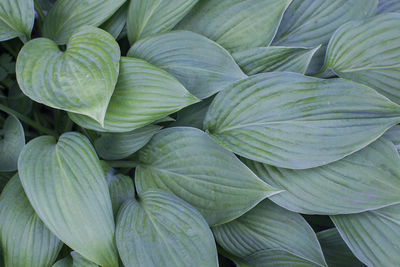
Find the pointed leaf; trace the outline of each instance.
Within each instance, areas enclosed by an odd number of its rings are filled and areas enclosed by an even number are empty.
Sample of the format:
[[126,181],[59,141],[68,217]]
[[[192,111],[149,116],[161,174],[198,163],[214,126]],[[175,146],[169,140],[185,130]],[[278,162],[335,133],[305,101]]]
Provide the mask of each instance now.
[[25,41],[29,40],[34,23],[35,16],[34,5],[33,0],[2,0],[0,3],[0,41],[3,41],[17,37],[19,37]]
[[214,98],[210,97],[200,102],[183,109],[177,113],[177,118],[175,122],[170,125],[175,127],[178,126],[185,126],[192,127],[200,129],[203,129],[203,123],[208,109],[213,99]]
[[398,0],[379,0],[379,4],[377,9],[377,13],[379,14],[382,13],[386,13],[395,12],[400,13],[400,1]]
[[110,33],[116,40],[121,33],[124,27],[126,26],[128,7],[129,2],[127,2],[119,8],[118,11],[113,14],[113,16],[106,21],[101,25],[101,28]]
[[17,169],[18,158],[21,152],[25,145],[25,137],[24,130],[21,124],[17,118],[11,115],[5,121],[2,128],[3,132],[3,137],[0,136],[0,172],[6,172],[18,170]]

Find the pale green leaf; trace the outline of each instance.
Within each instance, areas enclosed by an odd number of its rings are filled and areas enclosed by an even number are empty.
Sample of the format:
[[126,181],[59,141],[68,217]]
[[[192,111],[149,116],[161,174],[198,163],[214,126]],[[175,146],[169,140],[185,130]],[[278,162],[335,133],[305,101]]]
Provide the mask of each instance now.
[[43,36],[53,40],[58,44],[66,44],[75,30],[84,25],[99,26],[114,14],[127,0],[58,0],[50,10],[45,18],[43,28]]
[[0,172],[14,171],[17,170],[17,166],[18,158],[25,144],[25,137],[24,130],[21,124],[17,118],[13,116],[9,116],[5,121],[2,127],[2,137],[0,134]]
[[378,14],[383,13],[395,12],[400,13],[400,1],[398,0],[379,0],[377,11]]
[[192,31],[203,35],[218,43],[230,51],[238,51],[261,46],[268,46],[273,39],[280,23],[284,12],[292,0],[201,0],[176,28]]
[[203,123],[208,109],[213,99],[214,98],[210,97],[200,102],[183,109],[177,113],[177,118],[175,122],[170,125],[171,126],[185,126],[192,127],[200,129],[203,129]]
[[139,151],[139,158],[140,162],[136,170],[135,180],[138,193],[154,188],[159,188],[173,193],[198,209],[210,225],[221,224],[233,220],[248,211],[263,199],[279,192],[262,181],[231,153],[220,146],[203,132],[195,128],[183,127],[175,127],[162,130],[157,133],[144,149]]
[[5,266],[14,267],[28,267],[49,266],[54,263],[62,246],[62,242],[54,235],[48,229],[37,216],[25,194],[17,173],[8,183],[4,189],[0,197],[0,233],[1,249],[3,252]]
[[241,70],[232,57],[223,47],[201,35],[186,31],[174,31],[169,33],[161,34],[143,39],[134,44],[128,53],[128,56],[144,59],[153,64],[167,71],[173,75],[194,95],[202,99],[210,96],[221,90],[227,85],[235,81],[245,78],[246,76]]
[[116,232],[116,241],[121,258],[125,266],[137,267],[148,266],[205,266],[209,267],[218,266],[216,245],[207,223],[198,211],[184,201],[169,193],[161,191],[152,190],[141,194],[139,200],[134,199],[126,202],[121,208],[118,216]]
[[105,176],[93,147],[90,144],[88,139],[79,133],[64,133],[56,143],[55,137],[45,136],[34,139],[27,144],[20,156],[18,164],[21,181],[27,195],[35,211],[49,229],[68,246],[78,252],[87,259],[105,267],[111,267],[118,266],[118,261],[116,249],[114,242],[114,221],[111,201]]
[[33,100],[51,107],[87,115],[102,124],[104,119],[105,113],[118,78],[120,54],[120,50],[118,44],[111,35],[100,29],[90,26],[84,26],[75,31],[68,43],[67,50],[63,53],[54,42],[45,38],[34,39],[25,45],[20,52],[17,61],[16,70],[18,83],[22,91]]
[[106,21],[101,25],[101,28],[108,32],[116,39],[118,38],[126,24],[127,18],[128,6],[129,2],[127,2],[119,8],[117,12],[115,12],[113,16]]
[[338,160],[363,148],[375,140],[400,120],[400,107],[379,94],[371,88],[349,81],[338,79],[323,80],[292,73],[266,73],[253,76],[235,83],[218,94],[209,108],[205,121],[205,127],[214,139],[232,151],[244,157],[261,162],[284,168],[303,169],[324,165]]
[[104,127],[89,117],[71,113],[69,115],[72,120],[83,127],[103,132],[128,132],[140,128],[199,101],[199,100],[188,92],[183,85],[178,82],[175,78],[163,70],[150,64],[143,60],[139,59],[122,57],[121,62],[120,75],[113,95],[108,106],[104,121]]
[[66,257],[56,262],[52,267],[98,267],[98,265],[88,260],[82,256],[78,253],[74,251],[72,251],[69,256]]
[[35,16],[34,5],[33,0],[2,0],[0,3],[0,41],[3,41],[17,37],[19,37],[25,41],[29,40],[34,23]]
[[386,133],[382,136],[386,139],[392,142],[396,147],[399,152],[400,150],[400,125],[395,125],[386,132],[384,132]]

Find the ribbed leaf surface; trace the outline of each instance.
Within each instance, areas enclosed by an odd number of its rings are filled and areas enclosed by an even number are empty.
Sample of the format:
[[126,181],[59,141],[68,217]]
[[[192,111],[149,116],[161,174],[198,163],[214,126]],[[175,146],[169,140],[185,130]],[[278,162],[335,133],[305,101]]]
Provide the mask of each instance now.
[[34,5],[33,0],[2,0],[0,3],[0,41],[3,41],[17,37],[19,37],[23,40],[29,40],[34,23],[35,16]]
[[9,116],[5,121],[2,128],[3,134],[2,138],[0,138],[0,172],[6,172],[13,171],[17,170],[18,157],[24,147],[25,143],[25,137],[24,130],[21,124],[17,118],[13,116]]
[[398,0],[379,0],[379,4],[377,10],[377,12],[378,14],[383,13],[397,12],[398,14],[400,11],[400,1]]

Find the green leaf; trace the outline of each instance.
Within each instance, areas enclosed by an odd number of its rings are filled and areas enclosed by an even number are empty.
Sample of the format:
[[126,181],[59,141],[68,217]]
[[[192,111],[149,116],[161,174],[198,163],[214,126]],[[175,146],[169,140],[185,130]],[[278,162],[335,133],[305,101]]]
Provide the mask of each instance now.
[[34,5],[33,0],[2,0],[0,3],[0,41],[8,40],[16,37],[20,37],[24,41],[29,40],[34,23],[35,16]]
[[175,127],[178,126],[187,126],[196,128],[201,129],[203,129],[203,122],[209,107],[213,99],[214,98],[210,97],[200,102],[185,108],[178,112],[176,121],[170,125]]
[[103,159],[110,160],[118,160],[123,159],[128,157],[137,151],[149,142],[153,135],[163,127],[155,125],[148,125],[148,126],[124,133],[102,133],[100,137],[96,139],[94,144],[97,152]]
[[192,8],[199,0],[131,0],[128,13],[127,28],[128,38],[131,44],[145,37],[156,34],[170,31]]
[[369,266],[397,266],[400,261],[399,247],[400,241],[400,205],[394,205],[381,209],[357,214],[330,216],[343,239],[357,258],[365,264]]
[[400,151],[400,125],[395,125],[386,132],[384,132],[386,133],[382,136],[386,139],[390,141],[395,145],[397,150]]
[[287,209],[304,214],[320,214],[324,215],[357,213],[400,203],[400,157],[394,145],[385,139],[381,138],[363,149],[343,159],[330,164],[315,168],[303,170],[292,170],[270,166],[248,160],[243,160],[261,179],[275,187],[286,191],[271,197],[272,201]]
[[271,42],[275,35],[282,18],[284,12],[292,0],[221,0],[203,0],[192,10],[178,26],[177,28],[192,31],[203,35],[218,43],[230,51],[238,51],[261,46],[268,46]]
[[2,128],[3,136],[0,136],[0,172],[14,171],[17,170],[17,166],[18,158],[21,152],[25,145],[25,137],[24,130],[21,124],[17,118],[11,115],[6,119]]
[[[5,186],[15,173],[16,172],[0,172],[0,194]],[[1,258],[0,261],[1,263]]]
[[[301,215],[286,210],[280,207],[268,200],[264,200],[251,210],[235,220],[225,224],[214,227],[212,229],[217,242],[226,251],[238,257],[245,258],[257,252],[272,249],[283,252],[299,258],[308,263],[308,266],[326,266],[322,251],[315,234],[312,229]],[[271,258],[269,264],[273,266],[284,266],[277,261],[274,262]]]
[[369,19],[358,21],[350,22],[344,25],[336,31],[329,44],[327,54],[323,71],[334,71],[338,76],[368,85],[395,102],[400,104],[400,91],[399,87],[400,79],[400,13],[391,13],[379,15]]
[[174,31],[169,33],[161,34],[143,39],[134,44],[128,53],[128,56],[133,57],[141,58],[167,71],[174,76],[193,94],[197,97],[202,99],[210,96],[221,90],[228,84],[246,77],[229,53],[223,48],[214,42],[198,34],[186,31]]
[[127,0],[58,0],[50,10],[45,18],[43,28],[43,36],[53,40],[59,45],[66,44],[77,28],[78,28],[84,25],[99,26],[114,14]]
[[104,119],[105,113],[118,78],[120,53],[118,44],[111,35],[100,29],[90,26],[84,26],[75,31],[68,43],[67,51],[62,52],[54,42],[48,39],[40,38],[31,41],[24,46],[18,55],[16,70],[18,83],[22,91],[33,100],[51,107],[87,115],[102,124]]
[[319,46],[315,48],[289,47],[269,46],[271,47],[259,47],[237,52],[232,54],[235,60],[247,75],[252,75],[263,72],[284,71],[296,72],[304,74],[308,68],[311,60],[316,51],[321,47]]
[[162,130],[156,134],[146,147],[139,152],[140,163],[136,169],[135,182],[139,194],[153,188],[159,188],[173,193],[198,209],[210,225],[221,224],[233,220],[248,211],[263,199],[279,192],[262,181],[231,153],[220,146],[199,129],[185,127],[176,127]]
[[183,85],[178,82],[175,78],[163,70],[150,64],[143,60],[139,59],[122,57],[121,62],[120,75],[113,95],[108,106],[104,121],[104,127],[88,117],[72,113],[69,113],[70,118],[75,122],[83,127],[102,132],[128,132],[140,128],[199,101],[199,100],[188,92]]
[[37,216],[24,192],[17,174],[8,182],[0,197],[0,233],[1,249],[3,252],[5,266],[16,267],[26,267],[49,266],[55,261],[63,243],[54,235],[48,229]]
[[31,112],[33,103],[31,99],[24,94],[20,89],[17,82],[15,81],[8,89],[7,103],[10,108],[22,114],[28,114]]
[[139,200],[129,200],[122,206],[118,216],[116,232],[116,241],[121,258],[125,266],[208,266],[206,267],[218,266],[217,253],[212,233],[204,219],[198,211],[184,201],[169,193],[161,191],[152,190],[141,194]]
[[119,8],[117,12],[115,12],[113,16],[106,21],[101,25],[101,28],[110,33],[114,38],[115,39],[117,39],[120,34],[125,26],[126,26],[127,17],[128,7],[129,2],[127,2]]
[[338,160],[363,148],[375,140],[400,120],[400,107],[377,93],[371,88],[349,81],[338,79],[323,80],[292,73],[266,73],[250,77],[235,83],[227,88],[216,96],[208,111],[205,121],[205,127],[215,140],[234,152],[244,157],[261,162],[284,168],[303,169],[324,165]]
[[339,233],[336,228],[330,228],[332,229],[325,230],[318,233],[317,234],[318,239],[320,243],[327,262],[329,267],[362,267],[364,266],[353,254],[341,237]]
[[293,267],[311,267],[320,266],[322,265],[317,265],[310,262],[302,258],[290,253],[277,249],[271,249],[259,251],[239,261],[238,267],[286,267],[288,266]]
[[68,246],[78,252],[86,258],[102,266],[109,267],[119,266],[116,248],[114,242],[114,222],[111,202],[107,184],[102,168],[93,148],[86,137],[78,133],[64,133],[56,143],[55,138],[48,136],[42,136],[31,141],[26,145],[20,156],[18,164],[21,181],[27,195],[35,211],[49,229]]
[[72,251],[69,256],[66,257],[56,262],[52,267],[98,267],[98,265],[88,260],[82,256],[78,253],[74,251]]
[[399,13],[400,11],[400,1],[398,0],[379,0],[379,4],[377,10],[377,14],[384,13],[395,12]]

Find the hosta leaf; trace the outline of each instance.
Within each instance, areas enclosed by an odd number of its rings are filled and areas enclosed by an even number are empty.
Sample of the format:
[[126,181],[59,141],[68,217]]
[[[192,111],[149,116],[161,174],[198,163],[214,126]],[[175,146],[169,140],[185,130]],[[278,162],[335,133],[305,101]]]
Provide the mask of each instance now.
[[355,213],[400,203],[400,157],[394,145],[385,139],[381,138],[363,149],[339,161],[319,167],[305,170],[292,170],[270,166],[248,160],[243,160],[261,179],[277,188],[285,191],[270,198],[277,204],[287,209],[304,214],[342,214]]
[[113,16],[106,21],[101,25],[101,28],[108,32],[116,39],[117,39],[120,34],[125,26],[126,24],[127,18],[128,6],[129,2],[127,2],[119,8],[117,12],[115,12]]
[[125,266],[211,266],[209,267],[218,266],[217,257],[217,253],[214,240],[211,232],[206,222],[199,212],[187,203],[172,194],[161,191],[150,190],[142,194],[139,200],[134,199],[128,201],[122,206],[118,216],[116,232],[116,241],[121,258]]
[[33,0],[2,0],[0,3],[0,41],[3,41],[17,37],[19,37],[25,41],[30,39],[31,32],[34,24],[35,15],[34,6]]
[[131,0],[129,8],[127,26],[128,38],[131,44],[138,40],[148,36],[169,31],[187,14],[198,1],[199,0]]
[[136,185],[139,195],[150,188],[158,188],[169,191],[191,204],[200,211],[210,225],[225,223],[238,217],[253,207],[263,199],[279,192],[263,182],[232,154],[221,147],[203,132],[195,128],[183,127],[176,127],[163,130],[157,133],[145,148],[139,152],[140,163],[136,170]]
[[8,89],[7,103],[10,108],[20,113],[24,114],[28,114],[31,112],[32,108],[33,101],[22,92],[19,87],[17,82],[15,81]]
[[70,255],[56,262],[52,267],[97,267],[98,265],[88,260],[83,257],[78,253],[74,251],[72,251]]
[[[16,172],[0,172],[0,194],[5,186],[15,173]],[[1,259],[0,261],[1,263]]]
[[101,157],[107,160],[119,160],[127,157],[131,155],[137,151],[149,142],[153,135],[163,127],[155,125],[148,125],[148,126],[124,133],[102,133],[100,137],[95,140],[95,146],[96,150]]
[[357,214],[330,216],[336,226],[340,234],[354,254],[365,264],[369,266],[397,266],[400,261],[399,247],[400,241],[400,205],[394,205],[381,209]]
[[2,136],[0,136],[0,172],[11,171],[17,170],[17,164],[19,155],[24,147],[25,143],[25,137],[24,130],[21,124],[17,118],[13,116],[9,116],[5,121],[2,128]]
[[133,57],[141,58],[167,71],[176,77],[191,93],[200,98],[206,98],[223,89],[223,87],[233,82],[246,77],[229,53],[223,48],[217,44],[201,35],[186,31],[176,31],[168,33],[161,34],[143,39],[137,42],[128,52],[128,56]]
[[293,73],[266,73],[250,77],[235,83],[227,88],[216,96],[208,111],[205,121],[205,127],[214,139],[235,153],[253,160],[285,168],[302,169],[324,165],[342,158],[364,147],[379,137],[389,128],[400,121],[400,107],[377,93],[372,89],[362,85],[348,81],[339,79],[322,80]]
[[99,161],[93,148],[86,137],[77,133],[64,133],[56,143],[55,137],[43,136],[30,141],[25,147],[20,156],[18,164],[21,181],[27,195],[35,211],[49,229],[67,245],[88,259],[100,265],[110,267],[118,266],[117,254],[114,242],[114,222],[110,197],[105,177]]
[[16,267],[26,267],[49,266],[54,263],[62,246],[62,242],[48,230],[36,214],[28,200],[21,185],[18,175],[15,175],[8,183],[4,189],[0,197],[0,232],[1,250],[3,251],[5,266]]
[[48,38],[53,40],[58,44],[66,44],[74,31],[78,28],[84,25],[99,26],[109,18],[124,4],[126,0],[58,0],[50,10],[44,21],[43,30],[43,35]]
[[336,31],[329,44],[325,63],[324,70],[328,71],[332,70],[341,77],[359,82],[368,85],[389,98],[396,103],[400,103],[400,91],[399,87],[400,81],[400,13],[391,13],[389,14],[382,14],[366,20],[350,22],[344,25]]
[[383,13],[395,12],[399,13],[400,11],[400,1],[398,0],[379,0],[379,4],[377,10],[377,12],[378,14]]
[[104,121],[104,128],[95,121],[89,117],[71,113],[69,115],[72,120],[83,127],[103,132],[128,132],[140,128],[190,105],[199,101],[199,100],[188,92],[176,79],[166,72],[142,60],[133,58],[128,58],[122,57],[121,62],[120,75],[113,95],[108,106]]
[[400,125],[396,125],[389,129],[383,136],[386,139],[390,141],[396,146],[397,150],[399,150],[400,152]]
[[[272,249],[297,257],[308,263],[308,266],[326,266],[322,251],[314,232],[304,219],[299,214],[285,210],[268,200],[264,200],[251,210],[235,220],[225,224],[214,227],[212,229],[217,242],[226,251],[238,257],[245,258],[257,252]],[[285,266],[276,261],[275,263],[272,258],[268,260],[271,266]]]
[[262,46],[268,46],[274,37],[278,28],[284,12],[292,0],[202,0],[194,8],[178,26],[178,28],[196,32],[205,36],[218,43],[230,51],[237,51]]
[[177,118],[175,122],[170,125],[172,126],[188,126],[200,129],[202,129],[205,116],[210,105],[213,99],[214,98],[210,97],[200,102],[190,106],[183,109],[177,113]]
[[329,267],[360,267],[364,266],[353,254],[341,237],[339,233],[336,228],[330,228],[332,229],[325,230],[318,233],[317,236],[320,243],[327,262]]
[[252,75],[263,72],[284,71],[296,72],[304,74],[307,70],[311,60],[316,51],[320,48],[319,46],[315,48],[290,47],[269,46],[271,47],[259,47],[234,53],[232,56],[242,69],[247,75]]
[[18,82],[22,91],[33,100],[51,107],[87,115],[102,124],[106,110],[118,78],[120,53],[118,44],[111,35],[100,29],[90,26],[84,26],[75,31],[68,43],[67,51],[62,52],[54,42],[48,39],[40,38],[31,41],[24,46],[18,55],[16,70]]
[[311,267],[320,266],[322,265],[317,265],[310,262],[302,258],[290,253],[277,249],[271,249],[259,251],[245,258],[240,260],[237,265],[239,267],[284,267],[288,266],[293,267]]

